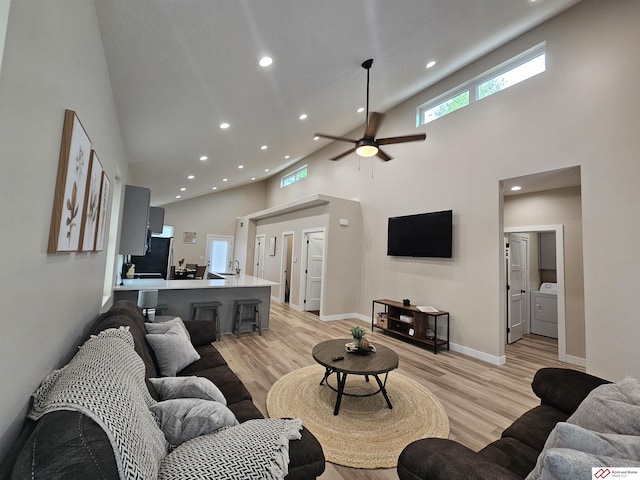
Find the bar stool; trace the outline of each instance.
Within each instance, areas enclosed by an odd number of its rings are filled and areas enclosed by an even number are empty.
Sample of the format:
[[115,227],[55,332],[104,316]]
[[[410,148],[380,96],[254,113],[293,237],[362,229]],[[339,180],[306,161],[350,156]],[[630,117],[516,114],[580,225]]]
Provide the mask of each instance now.
[[163,304],[157,304],[157,306],[155,308],[156,314],[159,315],[163,315],[163,314],[167,309],[168,311],[168,304],[167,304],[161,303]]
[[216,335],[216,341],[219,341],[221,337],[220,330],[220,325],[218,313],[218,308],[222,306],[222,303],[218,301],[211,301],[209,302],[192,302],[191,305],[192,314],[191,316],[191,320],[197,320],[201,319],[202,314],[208,312],[212,312],[212,316],[211,320],[215,321]]
[[[235,332],[238,339],[240,334],[240,327],[242,323],[247,323],[253,326],[253,330],[258,329],[259,335],[261,335],[261,326],[259,312],[259,305],[263,302],[258,299],[246,299],[242,300],[234,300],[234,319],[233,332]],[[248,311],[248,315],[245,319],[244,314],[245,307]]]
[[[139,290],[137,298],[137,305],[143,312],[146,321],[153,321],[155,313],[155,309],[157,308],[158,294],[158,290]],[[150,317],[149,312],[150,310],[154,310],[154,312]]]

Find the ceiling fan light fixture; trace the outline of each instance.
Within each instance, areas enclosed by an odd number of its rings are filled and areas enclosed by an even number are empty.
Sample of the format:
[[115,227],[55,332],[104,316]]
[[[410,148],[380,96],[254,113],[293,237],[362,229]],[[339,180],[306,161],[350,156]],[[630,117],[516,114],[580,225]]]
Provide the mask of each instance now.
[[365,158],[375,156],[379,150],[377,146],[373,140],[363,139],[357,142],[355,151],[357,155]]

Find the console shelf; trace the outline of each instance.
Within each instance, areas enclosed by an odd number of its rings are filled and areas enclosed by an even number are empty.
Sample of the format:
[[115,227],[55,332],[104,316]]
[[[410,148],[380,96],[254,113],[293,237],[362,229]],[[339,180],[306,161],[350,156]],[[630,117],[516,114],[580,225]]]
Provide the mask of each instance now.
[[[432,312],[422,312],[414,305],[404,306],[402,302],[385,299],[380,299],[372,301],[372,316],[371,323],[372,331],[376,328],[427,345],[433,349],[435,355],[439,347],[446,347],[449,351],[449,312],[442,311]],[[438,336],[438,319],[446,320],[446,339]],[[376,312],[376,305],[382,306],[384,310]]]

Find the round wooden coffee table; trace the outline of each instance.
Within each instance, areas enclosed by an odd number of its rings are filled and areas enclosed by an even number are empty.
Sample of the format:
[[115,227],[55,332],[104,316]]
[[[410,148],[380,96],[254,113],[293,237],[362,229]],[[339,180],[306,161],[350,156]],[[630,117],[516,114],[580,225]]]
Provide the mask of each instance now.
[[[326,382],[327,386],[337,392],[337,397],[333,415],[338,415],[341,401],[343,395],[356,396],[367,396],[382,393],[389,408],[393,408],[386,391],[386,384],[388,372],[398,367],[399,359],[397,353],[391,349],[382,345],[375,345],[376,351],[365,354],[352,353],[346,352],[345,345],[352,341],[349,339],[338,339],[321,342],[312,349],[313,359],[326,368],[324,376],[320,383],[321,385]],[[379,389],[374,392],[366,394],[351,394],[344,391],[348,374],[363,375],[368,382],[369,375],[376,379]],[[332,373],[336,373],[337,379],[337,389],[330,385],[327,380]],[[383,382],[378,376],[385,373]],[[340,360],[333,360],[337,357],[345,357]]]

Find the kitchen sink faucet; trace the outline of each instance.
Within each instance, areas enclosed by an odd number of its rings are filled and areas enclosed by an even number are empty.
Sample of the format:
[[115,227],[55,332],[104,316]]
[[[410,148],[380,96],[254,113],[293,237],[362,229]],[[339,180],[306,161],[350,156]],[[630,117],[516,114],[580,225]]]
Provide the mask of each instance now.
[[239,261],[236,259],[235,259],[230,262],[229,267],[232,268],[235,262],[237,265],[234,272],[238,275],[239,275],[241,270],[240,267]]

